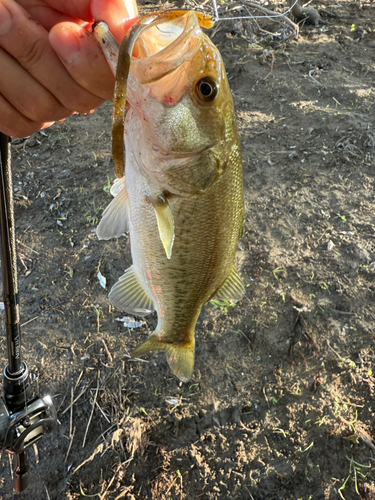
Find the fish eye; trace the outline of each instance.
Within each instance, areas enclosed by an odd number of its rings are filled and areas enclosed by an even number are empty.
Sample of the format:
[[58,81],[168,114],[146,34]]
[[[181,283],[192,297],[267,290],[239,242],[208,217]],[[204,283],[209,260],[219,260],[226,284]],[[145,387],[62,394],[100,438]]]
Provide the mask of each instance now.
[[195,88],[197,96],[202,102],[212,102],[215,98],[217,96],[218,90],[217,82],[211,77],[205,77],[198,81]]

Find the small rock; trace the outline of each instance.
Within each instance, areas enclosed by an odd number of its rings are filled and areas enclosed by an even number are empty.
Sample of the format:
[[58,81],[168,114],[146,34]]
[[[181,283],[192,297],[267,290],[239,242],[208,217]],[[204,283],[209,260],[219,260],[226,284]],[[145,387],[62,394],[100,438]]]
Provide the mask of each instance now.
[[327,251],[332,251],[335,246],[335,244],[330,240],[329,239],[327,246]]

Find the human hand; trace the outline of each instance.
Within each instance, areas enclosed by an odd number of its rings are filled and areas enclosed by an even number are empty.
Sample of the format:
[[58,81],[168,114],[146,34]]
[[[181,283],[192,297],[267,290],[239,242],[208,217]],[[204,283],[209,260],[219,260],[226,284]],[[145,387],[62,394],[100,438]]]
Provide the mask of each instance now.
[[91,22],[101,20],[106,22],[115,38],[120,42],[127,30],[135,21],[137,17],[136,0],[0,0],[0,131],[14,137],[24,137],[63,119],[76,112],[84,114],[91,112],[106,100],[113,98],[114,78],[100,47],[91,31]]

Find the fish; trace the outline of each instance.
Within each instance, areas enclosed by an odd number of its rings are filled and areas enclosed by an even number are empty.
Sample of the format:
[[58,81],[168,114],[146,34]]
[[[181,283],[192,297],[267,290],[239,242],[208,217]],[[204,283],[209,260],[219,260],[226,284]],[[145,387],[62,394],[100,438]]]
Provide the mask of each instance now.
[[97,229],[97,238],[107,240],[129,231],[132,263],[109,292],[109,301],[116,308],[129,314],[143,316],[156,311],[158,320],[155,331],[131,353],[135,358],[152,351],[164,351],[171,370],[181,381],[186,382],[192,377],[195,359],[195,327],[203,305],[212,300],[227,300],[234,303],[242,299],[245,293],[244,284],[234,266],[237,246],[241,235],[244,216],[243,178],[240,145],[232,97],[220,52],[201,28],[213,26],[210,19],[193,11],[163,11],[142,17],[130,30],[120,46],[113,38],[104,23],[96,23],[94,32],[116,77],[115,95],[112,116],[112,147],[116,178],[110,192],[115,197],[105,210]]

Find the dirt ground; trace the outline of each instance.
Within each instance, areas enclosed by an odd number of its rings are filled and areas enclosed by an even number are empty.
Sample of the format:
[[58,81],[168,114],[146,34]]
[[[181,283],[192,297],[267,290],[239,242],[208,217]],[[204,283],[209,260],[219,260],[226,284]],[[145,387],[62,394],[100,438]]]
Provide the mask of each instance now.
[[[237,267],[246,285],[246,297],[233,308],[225,303],[205,306],[196,329],[196,365],[192,380],[184,385],[171,374],[163,353],[153,353],[140,362],[130,359],[129,353],[153,330],[157,320],[151,316],[141,328],[129,329],[116,320],[125,315],[108,307],[108,290],[131,263],[128,236],[106,242],[96,240],[94,230],[109,199],[109,183],[114,177],[111,156],[110,103],[88,117],[76,117],[14,144],[14,173],[23,341],[23,352],[39,392],[52,394],[58,412],[59,428],[29,451],[33,485],[20,497],[29,500],[97,498],[109,500],[189,499],[294,500],[375,499],[375,449],[371,436],[375,436],[375,348],[375,3],[342,1],[319,4],[325,24],[302,27],[299,40],[287,41],[264,32],[252,33],[243,25],[221,22],[213,37],[223,56],[232,88],[242,142],[246,211],[244,229],[237,256]],[[13,498],[9,459],[4,455],[0,468],[0,499]],[[107,279],[107,289],[102,288],[97,276],[98,271]],[[2,335],[0,349],[5,360],[6,343]]]

